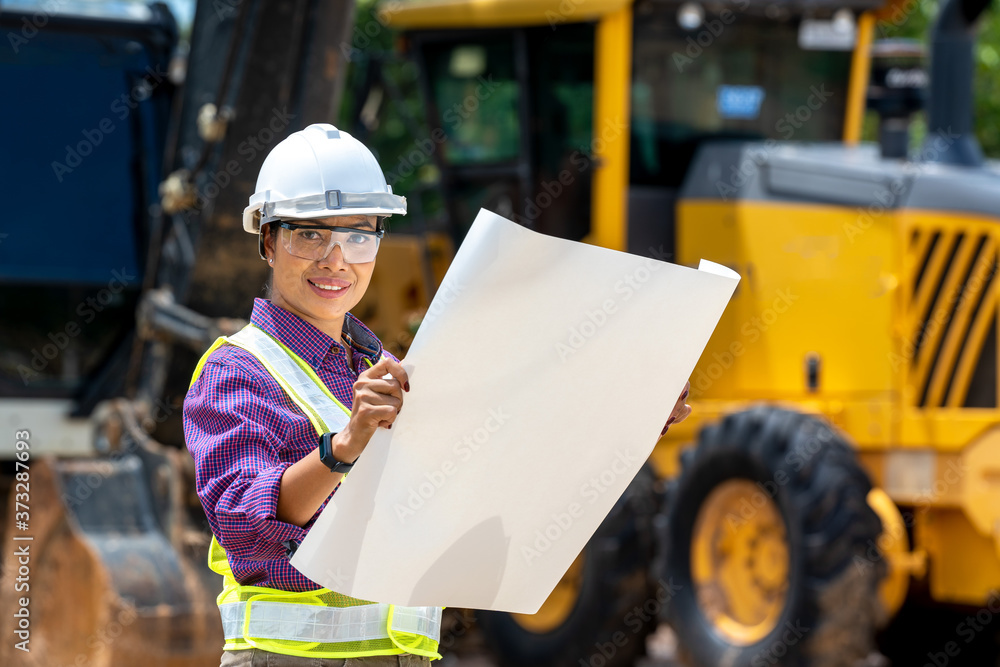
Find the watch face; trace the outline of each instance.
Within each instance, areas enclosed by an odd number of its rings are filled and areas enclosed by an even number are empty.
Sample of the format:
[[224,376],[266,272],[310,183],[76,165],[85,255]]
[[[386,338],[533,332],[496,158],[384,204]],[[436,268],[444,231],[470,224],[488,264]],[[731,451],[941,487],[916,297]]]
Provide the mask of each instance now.
[[332,456],[332,438],[334,434],[330,433],[326,433],[320,438],[319,449],[320,460],[328,467],[334,471],[339,462]]

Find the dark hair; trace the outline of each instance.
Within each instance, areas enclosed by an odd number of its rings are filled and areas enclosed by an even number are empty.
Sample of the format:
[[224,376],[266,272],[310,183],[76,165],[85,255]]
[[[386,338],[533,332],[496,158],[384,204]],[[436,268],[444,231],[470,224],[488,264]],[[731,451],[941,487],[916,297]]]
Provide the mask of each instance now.
[[276,247],[278,232],[280,228],[278,224],[265,223],[268,227],[268,233],[273,247]]
[[[271,300],[273,288],[274,269],[272,264],[268,263],[269,272],[264,289],[265,299]],[[267,231],[271,241],[273,252],[276,252],[278,240],[278,234],[280,227],[276,224],[267,223]]]

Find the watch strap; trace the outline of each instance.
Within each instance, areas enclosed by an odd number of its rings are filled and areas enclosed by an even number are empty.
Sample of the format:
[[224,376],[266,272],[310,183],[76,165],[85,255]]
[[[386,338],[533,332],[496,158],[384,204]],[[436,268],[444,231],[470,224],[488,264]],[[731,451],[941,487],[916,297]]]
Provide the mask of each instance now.
[[351,470],[354,464],[340,461],[335,458],[332,452],[332,438],[337,433],[327,432],[320,437],[319,446],[319,452],[320,460],[333,472],[337,472],[345,474]]

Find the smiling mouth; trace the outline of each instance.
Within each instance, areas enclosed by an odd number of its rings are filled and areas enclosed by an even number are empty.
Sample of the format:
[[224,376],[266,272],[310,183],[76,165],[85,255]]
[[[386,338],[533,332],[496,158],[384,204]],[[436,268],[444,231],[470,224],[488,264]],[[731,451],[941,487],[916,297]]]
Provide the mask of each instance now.
[[320,289],[335,292],[342,291],[347,286],[339,287],[331,285],[318,284],[312,281],[307,281],[312,285]]

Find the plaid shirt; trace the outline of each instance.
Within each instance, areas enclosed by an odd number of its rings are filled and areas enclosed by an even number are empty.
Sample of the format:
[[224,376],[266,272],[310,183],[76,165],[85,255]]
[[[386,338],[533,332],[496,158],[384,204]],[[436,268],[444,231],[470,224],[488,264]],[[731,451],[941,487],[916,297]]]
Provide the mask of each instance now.
[[[227,344],[213,352],[184,400],[183,424],[186,443],[194,459],[196,468],[196,489],[214,535],[225,550],[235,578],[239,583],[295,591],[314,590],[318,585],[290,566],[286,540],[300,542],[313,524],[329,497],[304,528],[278,520],[275,515],[281,477],[286,468],[310,453],[318,444],[317,433],[307,417],[301,413],[261,364],[247,351]],[[263,299],[256,299],[250,321],[282,342],[309,364],[332,393],[347,407],[352,406],[354,381],[367,366],[363,359],[376,363],[382,353],[381,341],[350,312],[344,317],[343,340],[352,347],[353,369],[348,366],[343,348],[323,332],[289,312]]]

